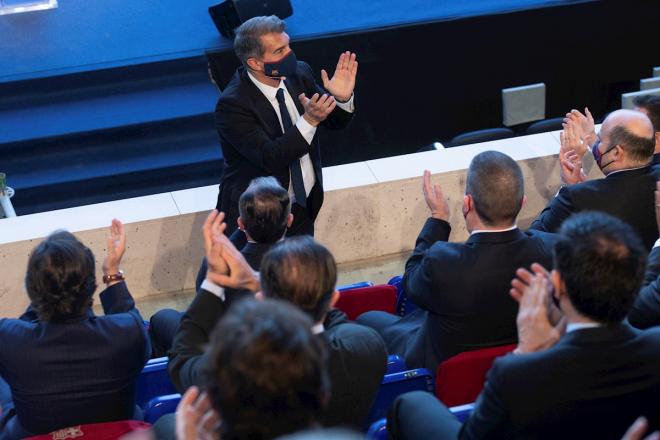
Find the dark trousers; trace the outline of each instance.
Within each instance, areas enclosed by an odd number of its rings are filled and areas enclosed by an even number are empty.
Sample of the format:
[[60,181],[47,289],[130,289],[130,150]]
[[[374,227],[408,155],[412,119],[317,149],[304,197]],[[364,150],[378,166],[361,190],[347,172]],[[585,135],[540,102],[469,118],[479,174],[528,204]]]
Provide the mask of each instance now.
[[458,420],[433,394],[422,391],[414,391],[402,395],[397,398],[390,409],[387,422],[388,430],[392,439],[399,440],[438,439],[457,439],[462,425]]
[[182,317],[184,313],[171,309],[162,309],[153,315],[150,320],[149,333],[152,345],[152,357],[156,358],[158,357],[167,356],[168,352],[172,345],[173,341],[175,335]]

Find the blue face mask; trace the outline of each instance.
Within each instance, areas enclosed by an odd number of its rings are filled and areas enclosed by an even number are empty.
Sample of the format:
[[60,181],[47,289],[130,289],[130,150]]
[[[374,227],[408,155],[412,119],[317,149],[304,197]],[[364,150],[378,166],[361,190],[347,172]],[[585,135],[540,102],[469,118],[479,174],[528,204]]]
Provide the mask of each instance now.
[[297,59],[292,49],[291,51],[278,60],[271,62],[264,62],[264,71],[265,75],[275,78],[286,77],[294,75],[296,73],[297,65]]

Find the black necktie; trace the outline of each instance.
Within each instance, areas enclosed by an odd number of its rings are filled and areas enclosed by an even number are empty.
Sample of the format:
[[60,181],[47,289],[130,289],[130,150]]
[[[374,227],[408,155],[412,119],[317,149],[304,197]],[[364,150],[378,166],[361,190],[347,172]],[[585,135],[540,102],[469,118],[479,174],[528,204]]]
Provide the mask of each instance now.
[[[306,207],[306,194],[300,161],[299,159],[294,159],[289,165],[293,190],[297,204],[303,207]],[[284,90],[279,87],[276,96],[279,106],[282,123],[285,133],[294,126],[285,103]]]

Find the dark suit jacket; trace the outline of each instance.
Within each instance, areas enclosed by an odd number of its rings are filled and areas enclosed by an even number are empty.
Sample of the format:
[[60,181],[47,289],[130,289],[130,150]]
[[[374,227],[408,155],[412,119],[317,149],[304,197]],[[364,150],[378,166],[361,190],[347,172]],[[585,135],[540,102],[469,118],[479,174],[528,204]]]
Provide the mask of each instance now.
[[[344,314],[338,311],[330,311],[325,322],[325,332],[318,335],[324,341],[329,352],[328,371],[331,382],[331,400],[323,420],[324,424],[331,425],[350,424],[361,428],[375,397],[386,368],[387,355],[384,343],[380,337],[374,330],[348,322]],[[169,371],[174,384],[181,392],[193,385],[204,385],[203,372],[207,361],[205,347],[208,343],[210,334],[220,315],[224,313],[227,306],[221,299],[209,292],[202,289],[196,297],[183,318],[170,353]]]
[[656,187],[656,182],[660,177],[660,167],[649,166],[643,168],[612,173],[603,179],[592,180],[579,184],[563,187],[555,197],[532,224],[531,229],[553,232],[557,231],[564,220],[573,213],[588,210],[601,211],[617,217],[630,225],[639,235],[647,249],[650,250],[658,236],[655,214],[654,192]]
[[510,283],[519,267],[529,267],[534,261],[551,268],[554,235],[537,231],[523,232],[518,229],[502,232],[472,234],[465,243],[447,243],[451,228],[447,222],[431,218],[427,220],[419,236],[412,255],[408,261],[402,283],[408,297],[421,309],[404,318],[382,334],[392,354],[404,354],[408,366],[413,368],[422,367],[435,371],[440,362],[460,352],[486,347],[514,343],[517,339],[516,318],[518,305],[509,295]]
[[628,315],[628,321],[635,327],[642,329],[654,326],[660,325],[660,247],[655,247],[651,252],[649,256],[643,285]]
[[135,386],[137,378],[149,357],[151,350],[141,317],[124,282],[108,287],[100,296],[105,316],[95,316],[91,309],[82,317],[62,322],[41,322],[31,308],[18,319],[0,319],[0,374],[10,386],[17,416],[9,421],[6,431],[42,434],[64,427],[133,418],[135,407]]
[[606,438],[619,439],[638,416],[645,415],[651,422],[650,433],[660,427],[660,406],[657,399],[660,394],[660,328],[639,332],[624,323],[605,327],[577,330],[567,334],[554,347],[541,352],[523,355],[508,355],[497,359],[488,373],[486,383],[469,418],[463,426],[460,439],[504,438]]
[[[218,199],[217,208],[225,213],[229,235],[235,228],[238,215],[238,199],[253,178],[263,176],[275,176],[286,190],[289,185],[289,163],[309,153],[312,161],[319,190],[315,197],[310,197],[308,205],[311,220],[315,219],[323,200],[320,148],[318,130],[310,146],[300,132],[295,128],[283,134],[277,115],[270,102],[249,78],[246,70],[241,67],[237,71],[221,95],[216,106],[215,119],[225,163]],[[310,97],[315,93],[326,93],[315,83],[312,70],[306,63],[298,62],[297,74],[286,78],[285,84],[301,115],[305,112],[297,97],[301,92]],[[351,121],[352,114],[337,107],[321,125],[330,128],[343,128]]]

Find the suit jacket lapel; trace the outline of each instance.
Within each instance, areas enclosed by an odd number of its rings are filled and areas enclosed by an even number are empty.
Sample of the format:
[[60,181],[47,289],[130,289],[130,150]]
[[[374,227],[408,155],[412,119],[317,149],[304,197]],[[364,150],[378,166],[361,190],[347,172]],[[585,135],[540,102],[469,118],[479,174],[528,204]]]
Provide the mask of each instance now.
[[304,108],[297,97],[302,93],[301,88],[296,86],[293,79],[286,79],[284,82],[287,89],[292,98],[297,109],[299,114],[300,115],[304,114]]
[[275,138],[280,136],[283,134],[279,120],[273,107],[269,101],[248,76],[247,71],[242,67],[240,68],[240,74],[243,80],[241,82],[246,89],[254,108],[255,113],[260,120],[262,125],[271,137]]

